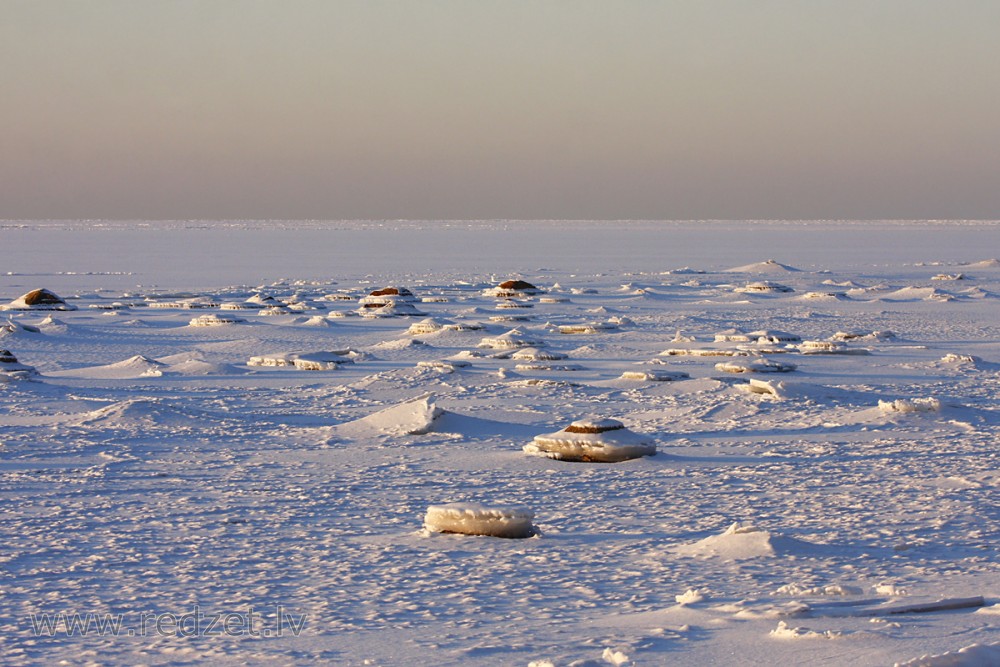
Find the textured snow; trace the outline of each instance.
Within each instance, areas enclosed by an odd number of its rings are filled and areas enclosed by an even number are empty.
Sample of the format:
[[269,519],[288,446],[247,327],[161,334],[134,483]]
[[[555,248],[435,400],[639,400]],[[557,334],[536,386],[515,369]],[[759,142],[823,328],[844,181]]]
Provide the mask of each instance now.
[[[0,348],[37,373],[0,370],[0,572],[0,664],[71,664],[605,665],[610,664],[995,664],[1000,631],[1000,519],[995,508],[1000,479],[1000,269],[992,256],[1000,226],[994,222],[910,222],[262,221],[204,222],[20,221],[0,224],[8,252],[0,279],[0,304],[43,285],[78,308],[55,313],[9,310],[0,322]],[[138,631],[141,614],[190,614],[196,606],[207,614],[305,615],[300,635],[181,632],[109,635],[33,632],[32,613],[123,613],[125,630]],[[425,530],[427,511],[457,501],[504,513],[532,509],[532,539],[493,539]],[[614,441],[618,422],[659,453],[613,464],[575,463],[523,452],[542,433],[562,442]],[[358,300],[385,285],[407,285],[419,298],[420,317],[357,317]],[[316,370],[246,365],[251,356],[349,350],[351,363]],[[498,309],[497,297],[483,294],[513,275],[550,292],[507,296],[533,308]],[[794,363],[788,374],[724,373],[717,361]],[[520,315],[518,344],[478,348],[483,338],[502,338],[512,325],[489,318]],[[764,278],[795,291],[737,295],[733,287]],[[240,326],[188,326],[199,315],[245,319]],[[560,335],[558,327],[617,323],[581,336]],[[444,327],[415,335],[409,327],[430,316]],[[674,377],[670,383],[621,379],[625,373]],[[788,331],[806,341],[758,340]],[[578,433],[560,431],[591,414]],[[844,298],[801,298],[833,290]],[[844,348],[869,354],[816,354]],[[260,315],[274,305],[288,314]]]

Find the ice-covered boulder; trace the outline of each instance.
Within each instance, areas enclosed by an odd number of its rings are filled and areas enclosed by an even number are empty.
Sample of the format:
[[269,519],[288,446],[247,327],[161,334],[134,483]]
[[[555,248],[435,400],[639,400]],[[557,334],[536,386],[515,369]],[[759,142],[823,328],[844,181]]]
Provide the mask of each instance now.
[[408,288],[391,286],[372,291],[366,296],[359,300],[359,305],[362,309],[369,308],[379,308],[390,304],[401,303],[412,303],[417,300],[413,293]]
[[5,373],[17,373],[34,374],[35,370],[32,366],[26,365],[19,362],[13,353],[6,349],[0,349],[0,372]]
[[49,290],[43,288],[39,288],[31,291],[3,306],[0,306],[0,310],[47,310],[66,311],[77,310],[76,306],[67,303],[60,297]]
[[529,296],[545,293],[545,291],[528,282],[517,279],[503,281],[495,287],[483,291],[484,295],[502,298]]
[[429,532],[448,533],[506,538],[528,538],[537,534],[537,530],[533,524],[534,514],[531,510],[518,507],[487,506],[473,503],[450,503],[428,506],[423,525]]
[[588,418],[575,421],[561,431],[535,436],[532,442],[522,448],[528,454],[566,461],[593,462],[618,462],[655,454],[656,450],[655,444],[650,438],[630,431],[618,420],[606,418]]

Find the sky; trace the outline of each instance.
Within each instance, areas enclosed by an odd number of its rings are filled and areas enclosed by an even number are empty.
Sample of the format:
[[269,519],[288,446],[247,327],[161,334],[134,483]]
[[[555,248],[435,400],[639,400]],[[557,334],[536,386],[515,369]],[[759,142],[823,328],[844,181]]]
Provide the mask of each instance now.
[[825,219],[1000,219],[1000,3],[993,0],[549,0],[284,0],[0,0],[0,218],[213,219]]

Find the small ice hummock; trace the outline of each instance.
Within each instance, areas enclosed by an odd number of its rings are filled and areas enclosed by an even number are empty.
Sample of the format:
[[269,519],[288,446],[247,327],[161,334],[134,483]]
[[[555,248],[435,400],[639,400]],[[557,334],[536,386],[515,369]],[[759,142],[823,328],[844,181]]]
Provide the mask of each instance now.
[[908,413],[931,412],[938,412],[941,408],[941,404],[939,400],[932,397],[926,398],[900,399],[889,401],[879,401],[878,406],[883,413]]
[[504,334],[494,337],[486,337],[481,340],[478,346],[482,348],[502,349],[514,349],[524,347],[540,347],[545,346],[545,341],[529,338],[520,329],[512,329]]
[[564,353],[550,350],[543,350],[535,347],[519,348],[519,350],[511,355],[513,359],[521,361],[556,361],[568,359],[568,355]]
[[486,536],[505,538],[528,538],[537,534],[537,528],[532,524],[534,512],[526,508],[503,506],[489,506],[473,503],[449,503],[440,505],[432,505],[428,507],[424,520],[424,528],[431,532]]
[[411,324],[406,332],[411,335],[422,335],[436,333],[443,330],[446,325],[452,322],[429,317],[418,322]]
[[795,291],[792,288],[782,284],[766,280],[751,282],[742,287],[735,288],[734,292],[743,293],[757,294],[780,293],[787,293]]
[[688,373],[677,371],[667,371],[651,369],[642,371],[626,371],[621,375],[621,379],[626,380],[662,382],[682,380],[691,378]]
[[793,371],[797,368],[795,364],[760,358],[756,358],[746,362],[731,362],[717,363],[714,368],[719,371],[731,373],[764,373],[787,372]]
[[246,321],[240,318],[229,316],[222,316],[212,313],[193,318],[189,323],[189,326],[196,327],[221,326],[242,323]]
[[528,454],[566,461],[612,463],[656,454],[656,445],[650,438],[630,431],[618,420],[607,418],[585,418],[573,422],[561,431],[535,436],[532,442],[523,447],[523,451]]

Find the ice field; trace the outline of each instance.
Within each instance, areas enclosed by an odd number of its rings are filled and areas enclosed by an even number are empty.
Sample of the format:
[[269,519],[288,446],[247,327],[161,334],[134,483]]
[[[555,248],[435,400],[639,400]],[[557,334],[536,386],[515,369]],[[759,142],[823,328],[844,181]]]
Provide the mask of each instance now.
[[[6,251],[0,279],[0,438],[0,662],[5,664],[647,665],[672,664],[1000,665],[1000,223],[952,221],[571,222],[567,221],[377,222],[267,221],[188,222],[0,221]],[[525,281],[535,290],[502,288],[507,280]]]

